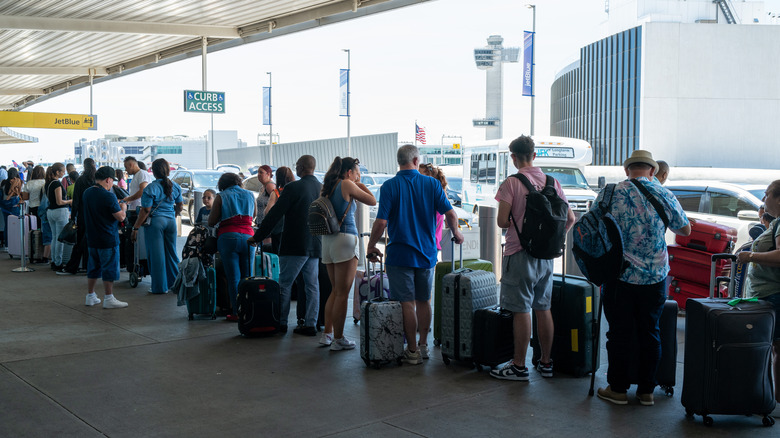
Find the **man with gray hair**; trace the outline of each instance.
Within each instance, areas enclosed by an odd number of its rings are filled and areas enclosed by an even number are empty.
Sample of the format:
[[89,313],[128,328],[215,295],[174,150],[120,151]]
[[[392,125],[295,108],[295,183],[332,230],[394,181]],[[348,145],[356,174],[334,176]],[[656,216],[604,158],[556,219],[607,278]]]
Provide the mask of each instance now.
[[661,160],[657,160],[658,168],[655,178],[661,185],[665,184],[666,180],[667,180],[669,175],[670,167],[667,162]]
[[438,180],[419,173],[418,168],[420,159],[418,147],[404,144],[397,152],[397,160],[400,169],[395,176],[384,183],[380,190],[378,210],[367,249],[368,256],[375,261],[384,255],[375,246],[387,226],[390,244],[387,248],[386,266],[391,298],[402,303],[404,330],[408,344],[402,361],[411,364],[420,364],[429,357],[427,340],[431,319],[430,301],[434,267],[437,261],[436,226],[436,212],[445,215],[448,226],[452,231],[456,243],[461,244],[464,239],[458,228],[458,218]]

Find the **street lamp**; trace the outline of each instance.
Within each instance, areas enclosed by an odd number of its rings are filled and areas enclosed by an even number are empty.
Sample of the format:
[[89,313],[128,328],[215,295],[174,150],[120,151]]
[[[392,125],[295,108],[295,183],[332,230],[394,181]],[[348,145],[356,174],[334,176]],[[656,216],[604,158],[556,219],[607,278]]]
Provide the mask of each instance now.
[[346,113],[347,121],[347,143],[348,147],[347,156],[351,157],[351,146],[350,123],[351,116],[350,99],[350,92],[351,68],[350,64],[351,60],[351,54],[350,49],[342,49],[342,51],[346,52],[348,57],[347,78],[347,115]]
[[[531,103],[530,126],[530,135],[533,136],[534,134],[535,91],[535,46],[532,50],[531,76],[532,80],[531,85]],[[532,4],[526,4],[525,6],[533,11],[533,26],[532,24],[533,41],[534,47],[536,44],[536,33],[535,29],[536,17],[536,5]]]

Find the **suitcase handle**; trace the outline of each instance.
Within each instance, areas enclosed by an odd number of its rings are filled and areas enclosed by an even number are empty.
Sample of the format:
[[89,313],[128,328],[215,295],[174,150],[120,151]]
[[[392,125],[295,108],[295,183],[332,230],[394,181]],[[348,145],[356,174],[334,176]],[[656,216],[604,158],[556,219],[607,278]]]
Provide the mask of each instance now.
[[[719,284],[728,280],[728,297],[733,299],[735,286],[735,272],[736,274],[735,264],[737,260],[737,256],[735,254],[723,253],[718,254],[712,254],[711,259],[710,291],[709,296],[710,300],[715,297],[715,291],[719,288]],[[716,267],[718,260],[730,260],[730,277],[716,277]]]
[[[263,257],[262,242],[256,242],[256,245],[248,244],[249,259],[250,269],[249,276],[254,278],[256,273],[255,270],[256,258],[259,251],[261,258],[261,270],[263,263]],[[252,250],[253,246],[255,247],[254,254]],[[261,272],[261,276],[266,275]]]
[[[455,272],[456,271],[455,266],[455,259],[454,255],[455,251],[455,237],[451,237],[451,247],[452,263],[452,267],[451,272]],[[459,260],[460,265],[460,269],[463,269],[463,246],[462,242],[459,246],[460,251]]]

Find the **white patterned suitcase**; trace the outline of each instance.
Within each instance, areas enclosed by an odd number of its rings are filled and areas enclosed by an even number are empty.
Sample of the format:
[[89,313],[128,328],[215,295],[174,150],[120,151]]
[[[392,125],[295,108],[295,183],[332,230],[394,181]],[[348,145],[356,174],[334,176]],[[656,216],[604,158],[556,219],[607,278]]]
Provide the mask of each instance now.
[[441,303],[436,304],[442,306],[442,338],[441,343],[442,357],[445,364],[449,364],[451,358],[458,360],[470,361],[473,356],[473,330],[474,314],[476,310],[496,306],[498,301],[496,276],[493,272],[473,270],[467,268],[454,271],[444,276],[442,283]]
[[360,348],[361,356],[368,367],[378,368],[384,363],[395,361],[400,365],[404,352],[403,315],[400,302],[383,299],[373,299],[363,303],[361,308],[360,331]]

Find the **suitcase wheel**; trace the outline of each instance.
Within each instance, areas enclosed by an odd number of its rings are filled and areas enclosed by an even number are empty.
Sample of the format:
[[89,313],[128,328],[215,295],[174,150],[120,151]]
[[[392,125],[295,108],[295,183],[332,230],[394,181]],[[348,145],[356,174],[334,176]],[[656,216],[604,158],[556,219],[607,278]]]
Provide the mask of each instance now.
[[440,347],[441,345],[441,340],[439,339],[434,339],[433,343],[435,347]]
[[363,359],[366,366],[367,367],[371,367],[371,363],[369,359],[367,358],[365,358]]
[[137,273],[135,272],[131,272],[129,278],[129,283],[132,288],[134,288],[138,286],[139,281],[139,277]]
[[713,425],[714,421],[713,421],[712,417],[705,415],[703,417],[703,423],[704,425],[709,427]]
[[446,366],[450,364],[450,359],[446,354],[442,353],[442,359]]
[[401,366],[403,363],[402,357],[400,357],[396,359],[396,362],[398,366]]
[[192,321],[193,319],[194,321],[194,315],[191,313],[189,313],[188,316],[188,320]]
[[669,397],[673,397],[674,393],[674,388],[670,386],[661,386],[661,389],[663,389],[666,396]]
[[685,416],[688,418],[694,418],[694,413],[690,409],[686,409],[685,412]]
[[213,312],[211,316],[212,321],[213,320],[216,320],[217,317],[216,312]]
[[774,425],[775,423],[775,421],[773,417],[769,416],[764,416],[762,420],[763,425],[766,427],[770,427]]
[[359,319],[355,318],[353,318],[353,321],[356,326],[359,322]]

